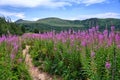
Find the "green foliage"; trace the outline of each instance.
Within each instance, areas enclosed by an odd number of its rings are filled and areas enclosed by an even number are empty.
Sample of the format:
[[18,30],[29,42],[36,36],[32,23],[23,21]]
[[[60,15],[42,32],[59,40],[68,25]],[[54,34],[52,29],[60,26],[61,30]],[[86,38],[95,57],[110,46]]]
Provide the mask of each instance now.
[[42,67],[43,70],[47,72],[49,72],[49,73],[54,75],[55,74],[60,76],[64,78],[64,80],[81,80],[79,79],[83,80],[86,79],[87,74],[80,74],[84,71],[81,70],[82,64],[81,66],[80,53],[79,51],[75,51],[75,49],[71,50],[72,46],[70,49],[65,45],[60,42],[59,41],[56,45],[56,48],[59,50],[54,50],[54,42],[50,40],[51,41],[45,40],[44,41],[42,40],[43,41],[38,40],[34,40],[34,43],[30,49],[29,53],[32,55],[34,65],[38,67],[41,67],[42,65],[45,67]]
[[[88,46],[81,46],[80,41],[79,39],[75,39],[72,45],[71,44],[69,40],[69,39],[65,42],[60,41],[62,40],[55,41],[57,40],[47,39],[35,39],[35,38],[28,41],[29,42],[34,43],[30,45],[32,46],[31,47],[29,52],[31,55],[32,56],[34,65],[38,67],[44,71],[45,71],[53,75],[57,75],[61,76],[63,80],[108,80],[112,79],[119,80],[120,78],[119,76],[120,72],[120,64],[119,66],[120,58],[120,51],[118,47],[114,43],[110,46],[107,47],[104,43],[99,46],[95,48],[93,48],[93,44],[91,47],[90,43]],[[108,70],[105,66],[107,60],[108,61],[111,63],[111,68],[109,69]],[[91,57],[91,50],[95,52],[95,56],[93,57]],[[116,53],[116,56],[114,56],[114,53]],[[116,63],[115,61],[116,58]],[[114,70],[114,75],[113,73]],[[94,45],[95,47],[95,44]]]
[[23,31],[24,33],[25,31],[24,27],[21,26],[21,27],[12,22],[10,22],[10,20],[3,17],[0,17],[0,36],[4,34],[4,35],[11,34],[18,35],[22,35]]
[[38,29],[34,29],[34,33],[39,33],[39,30]]
[[[10,57],[11,48],[10,47],[8,51],[8,48],[7,43],[3,42],[4,43],[0,43],[0,79],[3,80],[32,80],[31,76],[29,74],[26,66],[24,62],[23,61],[21,51],[20,49],[16,55],[15,59],[12,60]],[[21,59],[22,59],[22,62],[18,60]]]

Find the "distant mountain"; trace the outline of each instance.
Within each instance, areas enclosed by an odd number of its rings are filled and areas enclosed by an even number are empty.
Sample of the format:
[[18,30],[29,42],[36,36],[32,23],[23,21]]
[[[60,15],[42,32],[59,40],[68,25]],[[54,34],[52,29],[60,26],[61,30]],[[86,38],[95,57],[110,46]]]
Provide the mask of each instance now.
[[24,23],[22,24],[27,23],[32,23],[35,24],[33,23],[39,24],[43,24],[52,26],[65,27],[81,27],[80,22],[79,20],[79,23],[74,24],[75,21],[69,20],[60,19],[60,18],[51,17],[49,18],[40,19],[36,21],[29,21],[20,19],[15,22],[18,23]]
[[80,29],[84,30],[82,29],[87,29],[94,26],[99,25],[101,30],[105,28],[106,27],[109,29],[111,25],[115,25],[118,31],[119,29],[120,31],[120,19],[110,18],[102,19],[96,18],[92,18],[84,20],[66,20],[54,17],[52,17],[48,18],[40,19],[36,21],[32,21],[24,20],[20,19],[15,22],[16,23],[19,25],[23,25],[26,29],[33,32],[35,28],[36,29],[40,31],[48,31],[53,30],[53,29],[57,31],[64,30],[68,30],[70,28],[77,30]]
[[30,21],[21,19],[17,19],[19,20],[15,21],[15,23],[29,23],[33,21]]

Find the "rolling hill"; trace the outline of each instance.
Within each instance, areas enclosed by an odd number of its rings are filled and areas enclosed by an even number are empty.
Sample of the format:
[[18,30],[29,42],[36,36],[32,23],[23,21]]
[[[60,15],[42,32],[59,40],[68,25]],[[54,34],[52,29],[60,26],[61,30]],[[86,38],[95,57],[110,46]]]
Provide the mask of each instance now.
[[107,27],[109,29],[111,25],[112,25],[116,26],[117,30],[120,30],[120,19],[110,18],[102,19],[96,18],[92,18],[84,20],[66,20],[54,17],[52,17],[48,18],[40,19],[36,21],[32,21],[24,20],[20,19],[15,22],[16,23],[19,25],[24,26],[27,31],[34,32],[36,30],[43,32],[46,31],[57,30],[55,31],[67,30],[71,28],[75,30],[81,29],[84,30],[82,29],[87,29],[94,26],[99,25],[101,30],[102,30]]

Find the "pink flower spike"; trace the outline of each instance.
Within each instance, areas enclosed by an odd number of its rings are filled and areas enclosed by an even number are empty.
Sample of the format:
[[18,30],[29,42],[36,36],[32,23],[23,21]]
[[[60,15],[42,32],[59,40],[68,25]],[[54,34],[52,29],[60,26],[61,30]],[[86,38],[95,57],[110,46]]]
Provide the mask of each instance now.
[[114,31],[115,30],[115,26],[111,26],[111,31]]
[[80,43],[82,44],[80,45],[85,47],[86,46],[86,42],[84,41],[83,41]]
[[105,65],[105,67],[106,69],[110,69],[111,65],[110,62],[107,61]]
[[99,30],[99,26],[96,26],[96,30],[98,31]]

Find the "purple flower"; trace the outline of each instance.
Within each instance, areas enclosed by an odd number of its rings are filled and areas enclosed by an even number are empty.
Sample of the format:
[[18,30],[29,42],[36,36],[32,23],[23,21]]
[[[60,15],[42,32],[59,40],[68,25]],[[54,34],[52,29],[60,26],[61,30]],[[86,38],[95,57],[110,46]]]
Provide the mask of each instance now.
[[104,39],[104,36],[101,34],[98,35],[100,41]]
[[103,33],[106,38],[108,35],[108,30],[107,29],[105,30],[104,31]]
[[111,31],[114,31],[115,30],[115,26],[111,26]]
[[99,26],[96,26],[96,30],[98,31],[99,30]]
[[110,62],[107,61],[105,65],[105,67],[106,69],[110,69],[111,65]]
[[99,43],[101,46],[103,44],[104,36],[101,34],[98,35]]
[[110,38],[107,42],[107,46],[111,46],[112,44],[112,39]]
[[89,29],[89,33],[92,33],[93,32],[92,29]]
[[120,39],[120,35],[117,33],[115,36],[115,40],[116,44],[119,44]]
[[82,44],[80,45],[85,47],[87,45],[85,41],[83,41],[80,43]]
[[92,31],[95,31],[97,29],[94,27],[92,27]]
[[117,45],[118,48],[120,48],[120,45]]
[[92,59],[95,55],[95,52],[92,51],[91,53],[91,57]]

